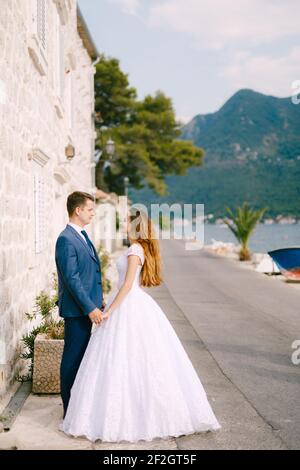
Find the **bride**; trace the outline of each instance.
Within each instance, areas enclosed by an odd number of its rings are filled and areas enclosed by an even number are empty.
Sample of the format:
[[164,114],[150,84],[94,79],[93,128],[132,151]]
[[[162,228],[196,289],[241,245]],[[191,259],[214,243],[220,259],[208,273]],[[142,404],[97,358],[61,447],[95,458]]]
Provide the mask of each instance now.
[[127,232],[131,245],[116,261],[119,277],[117,289],[109,296],[104,312],[102,323],[93,332],[73,385],[68,409],[60,429],[70,436],[84,436],[92,441],[100,440],[110,442],[136,442],[140,440],[150,441],[155,438],[166,438],[219,429],[220,426],[209,404],[205,391],[193,366],[178,337],[163,311],[150,295],[141,288],[161,285],[161,262],[158,241],[155,236],[154,224],[143,211],[138,211],[138,217],[129,211]]

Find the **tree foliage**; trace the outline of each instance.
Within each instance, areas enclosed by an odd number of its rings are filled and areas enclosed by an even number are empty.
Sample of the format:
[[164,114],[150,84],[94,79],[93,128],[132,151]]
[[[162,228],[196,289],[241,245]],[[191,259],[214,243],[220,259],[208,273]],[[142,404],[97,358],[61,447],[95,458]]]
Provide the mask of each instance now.
[[[190,141],[179,140],[181,132],[179,123],[176,119],[172,101],[161,91],[157,91],[154,96],[148,95],[142,100],[138,100],[136,90],[129,85],[128,77],[120,69],[118,60],[102,56],[96,67],[95,85],[96,123],[97,134],[96,149],[102,153],[96,168],[96,183],[99,188],[123,194],[124,182],[124,176],[128,176],[130,180],[130,186],[136,189],[140,189],[147,185],[158,194],[163,195],[167,193],[165,176],[171,174],[184,175],[189,167],[201,165],[204,154],[203,150],[194,146]],[[109,156],[105,151],[105,144],[110,137],[115,141],[116,149],[113,161],[110,161]]]
[[227,225],[241,245],[239,256],[240,260],[248,260],[252,257],[250,251],[248,247],[249,239],[255,228],[268,208],[262,208],[258,210],[252,209],[246,200],[241,207],[237,207],[235,215],[228,206],[224,207],[229,215],[228,219],[224,219],[225,224]]

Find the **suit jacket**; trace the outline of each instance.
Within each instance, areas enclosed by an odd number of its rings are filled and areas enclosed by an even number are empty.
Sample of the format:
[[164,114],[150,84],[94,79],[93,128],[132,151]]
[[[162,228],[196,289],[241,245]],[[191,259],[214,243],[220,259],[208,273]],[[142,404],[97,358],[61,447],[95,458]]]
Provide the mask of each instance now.
[[59,315],[64,318],[71,317],[78,317],[87,315],[97,307],[101,309],[103,297],[100,260],[97,253],[92,254],[91,250],[85,241],[76,231],[76,230],[68,224],[57,239],[55,250],[55,258],[58,276],[58,299]]

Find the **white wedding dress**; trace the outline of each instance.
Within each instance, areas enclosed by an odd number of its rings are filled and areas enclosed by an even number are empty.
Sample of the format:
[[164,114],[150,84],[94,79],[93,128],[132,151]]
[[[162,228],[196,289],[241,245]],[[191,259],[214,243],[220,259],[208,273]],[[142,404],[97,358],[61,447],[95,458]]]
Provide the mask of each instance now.
[[[71,393],[71,397],[65,418],[60,429],[70,436],[84,436],[93,441],[99,439],[110,442],[119,442],[123,441],[136,442],[140,440],[150,441],[155,438],[165,438],[217,429],[221,428],[210,406],[204,389],[190,360],[173,328],[163,311],[150,295],[140,285],[140,273],[143,266],[139,266],[133,286],[122,302],[102,324],[94,330],[77,374]],[[116,261],[119,277],[117,289],[109,296],[106,308],[111,304],[125,277],[127,266],[127,256],[137,254],[144,263],[144,250],[138,243],[133,243]]]

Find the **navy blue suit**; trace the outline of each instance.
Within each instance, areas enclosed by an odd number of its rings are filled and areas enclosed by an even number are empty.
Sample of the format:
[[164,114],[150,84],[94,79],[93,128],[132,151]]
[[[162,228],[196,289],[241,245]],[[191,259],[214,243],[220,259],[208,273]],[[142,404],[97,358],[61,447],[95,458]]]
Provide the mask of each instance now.
[[55,258],[58,276],[58,299],[59,315],[64,318],[65,326],[65,335],[64,348],[61,365],[61,394],[63,402],[65,415],[69,400],[71,389],[75,379],[76,375],[90,338],[92,323],[88,315],[96,308],[101,308],[103,298],[100,260],[95,249],[92,251],[86,242],[73,227],[67,225],[57,239],[55,253]]

